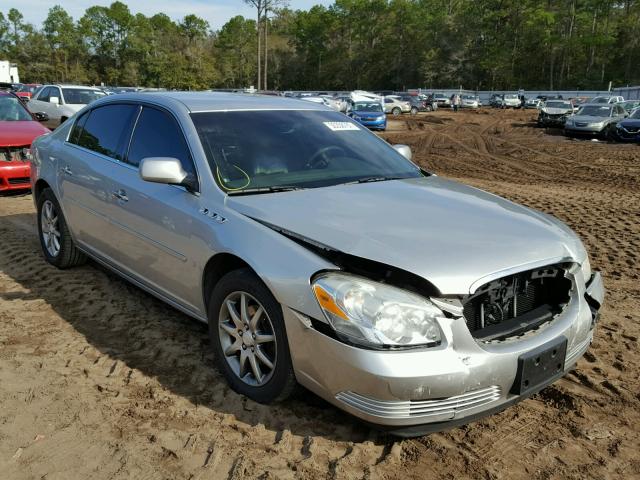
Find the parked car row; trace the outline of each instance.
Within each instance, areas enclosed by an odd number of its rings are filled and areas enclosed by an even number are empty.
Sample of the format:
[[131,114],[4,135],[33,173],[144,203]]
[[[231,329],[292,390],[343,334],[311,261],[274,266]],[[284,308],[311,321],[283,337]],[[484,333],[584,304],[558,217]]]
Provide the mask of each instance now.
[[[549,100],[540,105],[537,125],[541,127],[548,127],[563,128],[566,136],[573,137],[585,137],[600,138],[617,141],[634,142],[640,142],[640,102],[626,102],[617,100],[611,101],[611,97],[596,97],[589,102],[578,106],[568,100]],[[625,107],[635,104],[635,109],[628,111]]]

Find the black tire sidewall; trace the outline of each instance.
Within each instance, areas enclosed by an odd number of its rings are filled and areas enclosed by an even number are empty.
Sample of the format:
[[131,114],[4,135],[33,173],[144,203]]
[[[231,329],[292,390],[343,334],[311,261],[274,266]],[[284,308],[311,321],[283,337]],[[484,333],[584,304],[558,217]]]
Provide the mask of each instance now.
[[[38,198],[37,205],[37,224],[39,240],[43,254],[47,262],[59,268],[66,268],[68,263],[69,251],[72,247],[68,230],[67,224],[59,203],[56,198],[51,189],[47,188],[41,192]],[[56,210],[58,218],[58,230],[60,233],[60,250],[57,256],[52,256],[47,250],[42,233],[42,211],[44,203],[48,200],[53,204]]]
[[[266,286],[254,272],[249,269],[239,269],[226,274],[218,283],[211,294],[208,311],[208,320],[210,341],[214,352],[216,365],[234,391],[260,403],[269,403],[283,399],[287,397],[295,384],[295,380],[281,306]],[[272,376],[266,384],[261,386],[252,386],[248,385],[238,378],[226,361],[219,339],[218,318],[224,300],[230,293],[241,291],[248,293],[260,302],[266,311],[271,321],[276,339],[276,368]]]

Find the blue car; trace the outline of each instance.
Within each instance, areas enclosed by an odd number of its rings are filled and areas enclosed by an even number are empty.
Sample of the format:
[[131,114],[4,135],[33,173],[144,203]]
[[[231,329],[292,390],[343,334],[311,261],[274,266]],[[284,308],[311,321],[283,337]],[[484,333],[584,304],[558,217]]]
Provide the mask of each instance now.
[[616,139],[625,142],[640,142],[640,108],[636,108],[627,119],[618,122],[616,130]]
[[387,120],[382,106],[380,103],[373,101],[355,101],[348,115],[361,124],[373,130],[378,130],[385,131],[387,124]]

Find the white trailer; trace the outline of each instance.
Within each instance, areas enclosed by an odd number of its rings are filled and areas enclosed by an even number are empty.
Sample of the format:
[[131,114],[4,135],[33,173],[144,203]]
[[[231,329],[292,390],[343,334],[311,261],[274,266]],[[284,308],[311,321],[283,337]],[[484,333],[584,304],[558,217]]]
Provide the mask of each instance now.
[[0,60],[0,83],[20,83],[17,64],[9,62],[11,61]]

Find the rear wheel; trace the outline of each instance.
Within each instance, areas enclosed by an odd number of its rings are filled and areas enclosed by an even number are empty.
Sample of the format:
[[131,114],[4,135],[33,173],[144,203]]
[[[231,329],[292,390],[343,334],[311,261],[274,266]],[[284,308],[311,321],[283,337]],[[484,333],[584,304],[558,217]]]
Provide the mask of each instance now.
[[410,112],[412,116],[413,115],[416,115],[418,112],[418,108],[416,107],[412,107]]
[[282,310],[280,305],[257,275],[249,269],[241,269],[229,273],[220,280],[213,291],[209,304],[208,319],[210,336],[217,366],[233,390],[260,403],[269,403],[287,398],[295,387],[296,382],[290,357]]
[[76,247],[69,230],[60,206],[51,189],[47,188],[41,192],[38,198],[37,219],[39,236],[43,254],[48,262],[59,268],[64,269],[83,264],[86,260],[86,256]]

